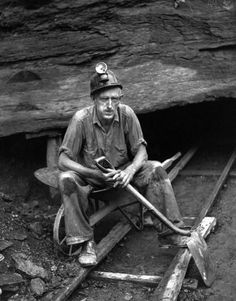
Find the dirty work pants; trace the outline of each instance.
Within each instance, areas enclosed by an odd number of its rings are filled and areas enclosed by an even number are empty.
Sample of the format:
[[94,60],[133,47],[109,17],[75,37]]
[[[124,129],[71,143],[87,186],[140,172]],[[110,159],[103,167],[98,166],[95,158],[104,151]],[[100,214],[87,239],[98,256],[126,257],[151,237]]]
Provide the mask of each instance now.
[[[88,208],[88,197],[93,187],[92,183],[87,179],[82,179],[79,175],[72,171],[68,171],[64,172],[61,172],[59,176],[59,185],[65,212],[65,219],[66,241],[69,245],[78,243],[82,243],[92,238],[93,238],[93,230],[89,223],[89,219],[86,212]],[[167,174],[158,161],[147,161],[144,165],[135,175],[131,184],[135,186],[147,199],[172,222],[181,222],[182,218],[180,213],[170,181],[168,178]]]

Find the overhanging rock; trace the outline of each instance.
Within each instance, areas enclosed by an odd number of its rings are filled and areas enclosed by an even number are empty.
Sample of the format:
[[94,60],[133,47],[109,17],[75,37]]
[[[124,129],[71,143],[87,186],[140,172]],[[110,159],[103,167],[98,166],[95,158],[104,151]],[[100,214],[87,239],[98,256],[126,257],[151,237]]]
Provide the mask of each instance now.
[[178,105],[183,105],[222,98],[236,98],[236,77],[235,50],[236,46],[235,21],[235,4],[231,1],[208,1],[187,1],[175,9],[171,1],[111,1],[105,2],[96,0],[84,1],[47,1],[25,2],[5,0],[0,6],[2,13],[0,17],[1,38],[0,47],[0,137],[25,132],[36,132],[48,129],[66,127],[70,118],[76,110],[91,104],[89,96],[89,79],[96,63],[101,60],[106,61],[109,67],[116,72],[124,86],[124,102],[128,104],[138,113],[145,113]]

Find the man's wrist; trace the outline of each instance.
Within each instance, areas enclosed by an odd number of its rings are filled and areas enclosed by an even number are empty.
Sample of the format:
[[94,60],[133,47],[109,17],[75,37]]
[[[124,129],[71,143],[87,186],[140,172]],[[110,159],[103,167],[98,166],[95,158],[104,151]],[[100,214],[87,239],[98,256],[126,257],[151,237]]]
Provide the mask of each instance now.
[[137,166],[136,168],[135,164],[132,163],[130,166],[133,174],[135,174],[137,171]]

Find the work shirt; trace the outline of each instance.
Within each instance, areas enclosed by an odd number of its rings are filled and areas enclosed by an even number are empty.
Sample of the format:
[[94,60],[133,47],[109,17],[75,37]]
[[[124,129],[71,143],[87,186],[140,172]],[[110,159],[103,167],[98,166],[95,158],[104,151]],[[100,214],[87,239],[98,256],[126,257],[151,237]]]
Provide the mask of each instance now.
[[95,168],[94,159],[104,156],[110,161],[115,168],[125,164],[131,160],[135,156],[140,145],[142,144],[146,145],[146,141],[144,140],[141,127],[137,117],[132,109],[128,106],[123,104],[119,104],[112,123],[108,132],[105,131],[98,118],[96,113],[96,109],[94,105],[83,109],[76,112],[72,118],[65,134],[64,139],[58,153],[64,152],[70,159],[90,168]]

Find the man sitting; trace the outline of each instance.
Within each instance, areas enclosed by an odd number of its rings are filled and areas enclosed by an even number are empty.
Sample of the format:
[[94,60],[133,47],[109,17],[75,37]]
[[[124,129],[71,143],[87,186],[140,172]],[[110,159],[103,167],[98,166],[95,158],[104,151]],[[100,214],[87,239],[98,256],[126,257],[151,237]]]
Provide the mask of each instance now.
[[[82,250],[79,256],[79,261],[82,266],[89,266],[96,265],[97,261],[93,236],[93,230],[89,223],[86,211],[88,207],[88,196],[92,188],[119,187],[124,187],[131,183],[156,207],[171,221],[181,227],[183,223],[170,181],[165,171],[159,162],[147,160],[146,144],[138,118],[130,107],[121,103],[122,96],[122,86],[112,71],[107,69],[106,64],[102,63],[96,65],[96,72],[90,82],[90,93],[93,104],[90,106],[76,112],[72,118],[68,127],[62,144],[59,150],[59,167],[61,171],[59,178],[59,186],[64,206],[65,214],[66,241],[68,245],[77,244],[82,244]],[[94,160],[104,155],[116,169],[106,173],[101,172],[96,166]]]

